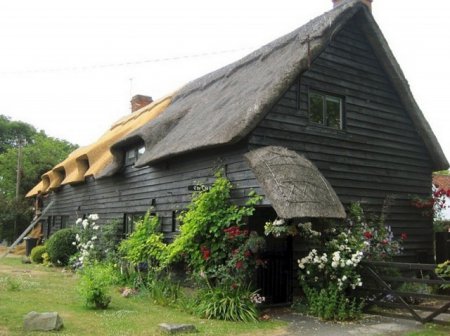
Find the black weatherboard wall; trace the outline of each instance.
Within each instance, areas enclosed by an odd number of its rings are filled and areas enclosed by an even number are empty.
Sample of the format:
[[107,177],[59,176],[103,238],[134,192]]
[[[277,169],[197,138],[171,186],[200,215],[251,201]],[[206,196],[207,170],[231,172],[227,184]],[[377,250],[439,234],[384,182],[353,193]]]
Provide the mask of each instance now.
[[[429,196],[431,185],[431,159],[384,70],[378,62],[372,49],[356,22],[352,20],[337,34],[326,49],[314,60],[310,69],[301,75],[299,79],[284,95],[253,132],[249,141],[251,147],[277,144],[293,149],[303,154],[314,163],[329,181],[344,204],[360,201],[366,209],[379,212],[387,196],[393,197],[393,201],[388,213],[388,223],[397,234],[404,231],[408,232],[409,237],[405,245],[405,255],[414,260],[419,252],[426,251],[427,255],[432,255],[432,219],[421,216],[419,211],[410,205],[411,195]],[[310,90],[317,90],[337,95],[344,98],[344,125],[342,130],[331,129],[310,123],[308,116],[308,94]]]

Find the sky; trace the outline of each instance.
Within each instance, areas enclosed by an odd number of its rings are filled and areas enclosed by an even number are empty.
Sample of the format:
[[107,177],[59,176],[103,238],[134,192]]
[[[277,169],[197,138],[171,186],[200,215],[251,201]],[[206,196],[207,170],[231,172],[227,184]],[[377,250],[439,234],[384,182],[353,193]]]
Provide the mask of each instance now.
[[[130,112],[130,97],[135,94],[151,95],[155,100],[174,91],[191,80],[239,59],[257,48],[299,27],[332,7],[331,0],[215,1],[193,0],[138,1],[68,0],[17,0],[0,2],[0,113],[29,123],[51,136],[67,140],[78,145],[87,145],[93,142],[107,130],[114,121]],[[445,100],[449,90],[450,67],[448,59],[450,44],[450,29],[447,22],[450,11],[450,0],[417,1],[405,0],[373,0],[373,14],[406,76],[416,99],[446,154],[450,159],[450,137],[447,132],[450,125],[449,103]]]

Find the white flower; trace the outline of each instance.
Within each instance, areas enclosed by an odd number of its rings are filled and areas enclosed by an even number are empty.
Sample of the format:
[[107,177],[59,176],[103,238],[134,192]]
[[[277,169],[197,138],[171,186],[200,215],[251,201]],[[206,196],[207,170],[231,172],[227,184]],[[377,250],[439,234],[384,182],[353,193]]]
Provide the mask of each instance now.
[[347,260],[346,263],[347,266],[352,266],[353,264],[352,260]]
[[98,214],[90,214],[88,217],[90,220],[95,221],[99,219],[99,218]]
[[361,287],[362,286],[362,282],[360,280],[357,285],[357,286]]
[[347,280],[347,276],[345,275],[342,276],[342,281],[346,281]]
[[275,226],[280,226],[285,224],[285,223],[284,219],[278,219],[274,221],[273,224]]
[[97,238],[97,236],[94,236],[90,239],[92,240],[96,240]]
[[76,225],[79,225],[82,221],[81,217],[80,219],[79,217],[76,221]]
[[78,244],[75,242],[76,241],[72,242],[72,245],[76,246]]
[[98,230],[99,229],[99,225],[94,225],[93,228],[94,230]]
[[79,242],[80,241],[80,237],[78,233],[77,233],[75,237],[76,241]]
[[337,263],[339,262],[333,261],[331,265],[333,268],[337,268],[339,264]]
[[89,224],[88,220],[86,219],[85,218],[82,222],[83,229],[86,229]]

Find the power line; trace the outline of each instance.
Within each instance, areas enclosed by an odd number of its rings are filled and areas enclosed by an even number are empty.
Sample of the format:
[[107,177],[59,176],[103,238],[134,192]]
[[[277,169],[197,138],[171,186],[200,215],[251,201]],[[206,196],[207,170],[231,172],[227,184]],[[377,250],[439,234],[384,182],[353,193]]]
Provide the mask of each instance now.
[[78,66],[74,66],[49,69],[22,70],[16,71],[8,71],[0,72],[0,75],[18,75],[29,74],[52,73],[62,72],[83,71],[89,71],[117,67],[123,67],[139,65],[151,63],[155,63],[177,61],[187,59],[215,56],[230,53],[238,52],[246,50],[254,49],[254,47],[246,47],[244,48],[223,50],[187,55],[176,56],[133,61],[117,63],[98,64],[94,65]]

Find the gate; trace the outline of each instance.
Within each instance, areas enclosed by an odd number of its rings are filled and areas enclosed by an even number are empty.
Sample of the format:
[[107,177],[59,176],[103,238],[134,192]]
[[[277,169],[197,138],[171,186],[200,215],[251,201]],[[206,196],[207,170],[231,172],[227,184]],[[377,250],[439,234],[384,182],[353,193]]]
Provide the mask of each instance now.
[[450,307],[450,297],[447,293],[441,294],[437,294],[430,292],[419,292],[406,289],[402,284],[408,284],[431,285],[437,288],[441,285],[450,285],[450,280],[441,278],[435,274],[436,265],[432,264],[423,264],[392,262],[373,262],[363,261],[361,264],[363,268],[364,284],[364,288],[358,291],[358,294],[366,298],[367,308],[371,313],[380,313],[370,310],[374,306],[399,309],[407,312],[416,320],[422,323],[430,322],[436,319],[439,315],[447,313]]

